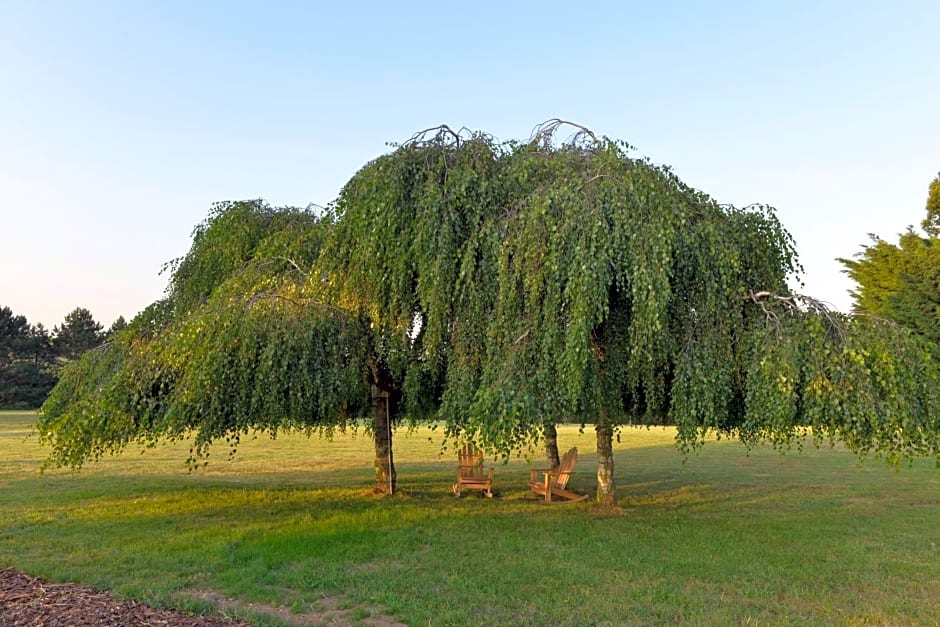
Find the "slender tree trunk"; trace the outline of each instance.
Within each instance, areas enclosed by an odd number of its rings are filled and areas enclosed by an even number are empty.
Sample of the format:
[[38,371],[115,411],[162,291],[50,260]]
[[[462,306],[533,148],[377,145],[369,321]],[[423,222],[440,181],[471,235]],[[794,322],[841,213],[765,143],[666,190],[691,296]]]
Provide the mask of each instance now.
[[545,450],[547,462],[552,469],[557,469],[560,465],[560,459],[557,441],[557,431],[554,422],[547,422],[544,428]]
[[397,477],[393,461],[391,426],[391,420],[389,414],[389,391],[380,389],[376,384],[371,385],[373,412],[373,423],[375,450],[376,491],[391,495],[395,493]]
[[616,504],[616,493],[614,477],[614,465],[612,449],[612,439],[613,431],[606,410],[602,408],[598,413],[597,420],[595,424],[597,453],[598,459],[597,482],[597,500],[599,504],[612,506]]

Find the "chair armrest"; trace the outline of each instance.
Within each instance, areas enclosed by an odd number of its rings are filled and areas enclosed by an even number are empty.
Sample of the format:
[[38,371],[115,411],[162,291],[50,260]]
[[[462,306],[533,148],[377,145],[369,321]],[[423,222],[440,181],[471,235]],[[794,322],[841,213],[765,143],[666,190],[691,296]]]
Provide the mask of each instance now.
[[545,468],[534,468],[530,470],[530,482],[537,482],[537,475],[541,473],[541,474],[545,475],[545,478],[550,480],[551,477],[557,477],[559,473],[558,473],[557,469]]

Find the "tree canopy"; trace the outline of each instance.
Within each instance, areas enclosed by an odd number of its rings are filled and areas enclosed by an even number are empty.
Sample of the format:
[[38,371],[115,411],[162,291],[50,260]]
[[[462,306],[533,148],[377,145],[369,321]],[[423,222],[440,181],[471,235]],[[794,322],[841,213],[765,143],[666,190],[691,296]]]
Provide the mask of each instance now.
[[29,323],[25,316],[17,315],[7,306],[0,308],[0,408],[33,409],[43,404],[57,380],[58,372],[63,362],[77,357],[103,339],[99,333],[100,327],[87,309],[77,308],[67,315],[62,325],[55,327],[52,334],[40,323],[34,325]]
[[922,223],[922,227],[927,234],[931,237],[935,237],[940,236],[940,172],[937,176],[932,180],[928,188],[928,195],[926,205],[926,216]]
[[206,221],[195,228],[190,253],[168,264],[172,271],[166,298],[148,307],[107,343],[64,369],[61,380],[44,406],[39,426],[40,434],[53,445],[52,463],[75,466],[138,441],[148,443],[195,434],[192,461],[205,456],[212,441],[225,438],[234,448],[240,436],[255,428],[275,433],[282,428],[329,429],[361,405],[349,388],[360,388],[356,363],[357,321],[310,298],[305,287],[306,271],[320,250],[325,224],[310,212],[291,208],[273,209],[259,200],[216,204]]
[[103,326],[95,320],[91,312],[87,308],[78,307],[66,315],[62,325],[54,327],[53,333],[55,337],[54,342],[59,353],[69,359],[75,359],[85,352],[100,344],[103,338]]
[[0,307],[0,408],[33,408],[39,406],[55,383],[55,356],[50,335],[42,325],[30,325],[25,316],[15,314],[8,306]]
[[855,312],[878,316],[895,322],[912,330],[930,341],[940,359],[940,236],[937,223],[940,218],[940,175],[930,183],[926,207],[927,216],[922,223],[926,236],[916,233],[911,226],[901,235],[897,244],[892,244],[875,235],[871,235],[871,243],[865,247],[852,259],[839,258],[845,271],[858,285],[853,292]]
[[676,424],[681,448],[691,450],[713,431],[788,448],[805,435],[842,440],[860,453],[884,453],[891,461],[940,451],[935,364],[920,338],[895,324],[833,313],[811,298],[787,294],[787,278],[800,271],[793,240],[769,206],[727,207],[681,182],[670,169],[633,156],[627,143],[595,135],[586,128],[553,119],[526,141],[499,142],[487,134],[439,127],[420,133],[357,171],[324,215],[292,209],[273,209],[259,201],[220,204],[194,232],[191,252],[174,262],[167,297],[139,315],[108,344],[69,368],[46,405],[38,428],[53,447],[52,463],[75,465],[135,441],[195,434],[194,455],[205,455],[210,441],[224,438],[234,443],[250,429],[332,429],[369,412],[376,446],[376,480],[393,492],[392,420],[428,416],[443,421],[449,438],[472,440],[503,456],[543,439],[557,421],[576,420],[596,427],[598,452],[598,500],[614,503],[612,439],[618,424]]
[[489,135],[432,128],[362,169],[347,185],[336,205],[336,249],[327,256],[344,280],[343,290],[371,308],[377,319],[417,338],[431,373],[442,373],[439,413],[451,436],[472,439],[503,454],[535,442],[554,421],[572,419],[594,424],[599,441],[598,499],[610,503],[615,497],[610,443],[614,426],[627,422],[677,424],[680,446],[690,450],[711,430],[787,447],[807,432],[844,439],[861,452],[876,450],[896,457],[937,451],[937,423],[927,385],[935,376],[921,346],[900,328],[839,317],[810,298],[785,297],[787,276],[800,271],[792,239],[769,207],[729,208],[686,186],[668,169],[631,156],[627,143],[598,137],[578,125],[567,142],[554,137],[567,124],[556,120],[539,127],[528,142],[497,143]]

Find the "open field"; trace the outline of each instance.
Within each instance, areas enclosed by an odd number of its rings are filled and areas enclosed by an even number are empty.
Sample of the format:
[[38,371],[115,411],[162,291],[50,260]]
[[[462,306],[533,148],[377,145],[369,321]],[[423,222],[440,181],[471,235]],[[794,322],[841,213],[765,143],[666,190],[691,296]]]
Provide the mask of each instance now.
[[[401,494],[391,499],[368,496],[373,476],[369,437],[338,436],[333,443],[297,436],[247,441],[231,463],[220,445],[207,469],[187,474],[185,444],[160,447],[142,454],[136,449],[81,470],[37,472],[44,454],[30,434],[33,414],[0,411],[0,565],[59,581],[76,581],[153,604],[207,611],[228,598],[238,601],[225,611],[261,624],[284,624],[256,610],[263,605],[283,608],[294,617],[336,605],[357,621],[384,614],[411,625],[492,624],[937,624],[940,619],[940,478],[931,459],[894,471],[876,459],[858,467],[852,453],[810,449],[784,457],[766,448],[747,453],[738,443],[711,442],[685,463],[673,446],[671,430],[627,429],[615,448],[620,509],[603,511],[589,504],[548,506],[525,499],[526,460],[496,463],[496,499],[451,496],[455,462],[451,453],[440,456],[440,435],[428,430],[397,434],[395,451]],[[561,449],[577,445],[582,454],[571,485],[576,491],[593,492],[593,432],[565,426],[558,431]]]

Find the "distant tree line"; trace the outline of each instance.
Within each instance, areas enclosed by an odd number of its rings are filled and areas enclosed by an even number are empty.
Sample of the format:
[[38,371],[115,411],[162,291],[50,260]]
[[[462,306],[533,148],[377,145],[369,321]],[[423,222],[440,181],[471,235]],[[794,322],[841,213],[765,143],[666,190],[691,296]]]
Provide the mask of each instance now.
[[78,307],[68,314],[61,325],[56,326],[50,331],[40,323],[30,324],[25,316],[16,314],[7,305],[0,308],[0,409],[37,409],[45,400],[57,381],[60,368],[66,363],[79,357],[87,351],[100,345],[113,333],[127,325],[120,316],[107,331],[96,321],[88,309]]

